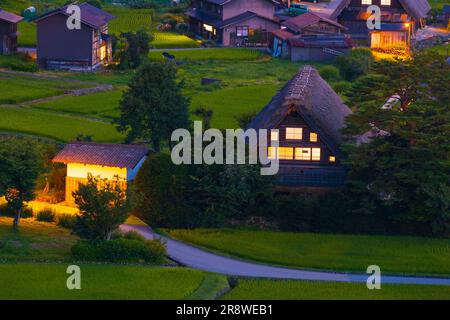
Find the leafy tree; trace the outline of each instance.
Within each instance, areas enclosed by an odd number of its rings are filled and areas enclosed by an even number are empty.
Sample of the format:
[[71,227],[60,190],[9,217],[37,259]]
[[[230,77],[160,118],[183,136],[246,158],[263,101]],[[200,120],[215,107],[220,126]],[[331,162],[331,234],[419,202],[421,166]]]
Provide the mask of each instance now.
[[340,74],[345,80],[349,81],[353,81],[358,78],[358,77],[368,73],[373,62],[374,62],[374,58],[370,49],[366,48],[356,48],[351,51],[345,55],[338,57],[337,62],[339,68]]
[[[351,143],[347,148],[349,155],[348,162],[350,166],[349,181],[350,190],[360,201],[360,207],[356,209],[362,213],[378,215],[380,219],[385,219],[392,229],[408,232],[420,232],[440,234],[450,234],[450,188],[448,184],[450,180],[449,158],[450,150],[450,115],[448,101],[450,66],[440,61],[441,57],[426,53],[416,53],[411,60],[388,62],[383,62],[373,68],[378,76],[383,76],[383,83],[361,81],[357,92],[353,93],[353,109],[357,111],[348,118],[347,136],[353,136],[366,133],[370,123],[389,133],[389,136],[374,138],[370,144],[356,145]],[[380,108],[388,98],[397,92],[401,98],[399,108],[385,109]],[[361,91],[367,98],[355,98]],[[370,95],[371,90],[376,92]]]
[[188,166],[177,166],[173,164],[169,155],[156,153],[150,155],[139,171],[134,182],[135,191],[133,195],[133,199],[135,204],[134,213],[137,216],[153,225],[173,228],[180,227],[189,227],[193,225],[189,224],[194,220],[191,209],[188,205],[187,200],[186,188],[189,177]]
[[43,155],[40,147],[33,139],[19,138],[2,138],[0,141],[0,195],[4,196],[9,206],[15,211],[13,226],[16,230],[19,226],[21,214],[24,207],[24,202],[34,199],[34,192],[39,174],[43,172]]
[[203,129],[206,130],[211,128],[211,121],[214,113],[212,109],[207,108],[203,106],[200,106],[194,110],[193,114],[202,118],[203,125]]
[[80,211],[75,229],[75,231],[80,237],[92,240],[110,240],[113,233],[128,218],[130,207],[129,197],[127,197],[126,192],[119,187],[119,179],[112,181],[100,180],[90,175],[86,184],[80,185],[78,190],[73,193],[74,199]]
[[215,227],[222,226],[231,219],[242,220],[251,215],[260,215],[265,202],[271,199],[273,190],[271,177],[261,176],[260,171],[260,167],[256,165],[204,165],[193,168],[186,193],[191,207],[197,211],[197,222],[200,226],[211,227]]
[[188,108],[190,100],[182,95],[183,83],[177,82],[176,77],[177,71],[175,65],[169,62],[152,62],[144,65],[140,68],[132,79],[120,102],[120,117],[117,121],[119,130],[127,134],[127,142],[131,142],[137,139],[142,139],[151,141],[153,147],[156,151],[160,151],[161,141],[167,141],[171,145],[170,137],[174,130],[180,128],[187,128],[189,124],[189,115]]
[[319,69],[319,72],[322,78],[329,82],[333,82],[337,81],[341,79],[340,76],[339,71],[340,70],[335,67],[330,65],[328,65]]
[[[119,68],[124,69],[134,69],[140,66],[144,62],[148,60],[148,56],[150,49],[150,43],[153,39],[153,37],[147,30],[142,28],[135,33],[131,32],[121,34],[122,41],[126,41],[126,44],[121,46],[123,49],[120,56],[120,61]],[[117,43],[114,47],[118,47]]]
[[175,228],[185,228],[222,226],[231,219],[243,220],[250,215],[260,215],[267,199],[271,198],[272,190],[271,179],[260,175],[259,167],[248,165],[206,165],[202,166],[186,165],[177,166],[172,163],[169,155],[163,154],[153,154],[147,160],[142,167],[135,180],[135,214],[145,221],[157,226]]

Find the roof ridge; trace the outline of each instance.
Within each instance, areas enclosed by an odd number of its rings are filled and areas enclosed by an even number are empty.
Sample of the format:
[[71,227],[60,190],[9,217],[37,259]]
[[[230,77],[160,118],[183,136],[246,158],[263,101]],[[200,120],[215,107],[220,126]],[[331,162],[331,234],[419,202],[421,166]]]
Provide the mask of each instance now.
[[139,148],[148,149],[145,145],[131,144],[121,144],[115,143],[117,144],[108,143],[104,143],[77,141],[72,141],[66,144],[70,145],[68,144],[77,145],[97,146],[114,147],[118,147],[135,148]]
[[301,68],[290,84],[288,90],[288,94],[285,98],[302,99],[305,95],[307,90],[309,91],[311,88],[312,77],[311,77],[315,70],[313,66],[307,65]]

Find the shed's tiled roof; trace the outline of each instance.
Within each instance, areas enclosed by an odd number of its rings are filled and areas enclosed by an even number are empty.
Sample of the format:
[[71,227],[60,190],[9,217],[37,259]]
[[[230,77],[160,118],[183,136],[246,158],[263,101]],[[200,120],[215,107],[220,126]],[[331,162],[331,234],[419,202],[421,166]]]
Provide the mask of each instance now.
[[136,145],[110,144],[104,144],[81,142],[73,142],[68,144],[57,154],[53,160],[53,162],[60,163],[77,163],[125,168],[133,168],[149,153],[149,149],[144,146]]

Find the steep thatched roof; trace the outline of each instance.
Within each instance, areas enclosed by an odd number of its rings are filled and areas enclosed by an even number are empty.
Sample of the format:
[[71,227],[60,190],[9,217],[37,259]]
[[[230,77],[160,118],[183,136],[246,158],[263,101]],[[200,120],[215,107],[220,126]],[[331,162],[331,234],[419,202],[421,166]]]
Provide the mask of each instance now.
[[[430,12],[431,8],[427,0],[399,0],[399,1],[407,12],[411,16],[416,20],[423,18]],[[331,15],[330,18],[335,20],[342,12],[351,2],[351,0],[342,0]]]
[[248,128],[258,129],[272,129],[277,127],[290,112],[296,111],[300,114],[310,127],[317,131],[328,146],[338,154],[338,146],[341,141],[341,136],[340,129],[344,127],[345,117],[352,112],[342,101],[325,80],[321,78],[317,70],[311,66],[303,66],[295,76],[287,83],[261,112],[253,119]]

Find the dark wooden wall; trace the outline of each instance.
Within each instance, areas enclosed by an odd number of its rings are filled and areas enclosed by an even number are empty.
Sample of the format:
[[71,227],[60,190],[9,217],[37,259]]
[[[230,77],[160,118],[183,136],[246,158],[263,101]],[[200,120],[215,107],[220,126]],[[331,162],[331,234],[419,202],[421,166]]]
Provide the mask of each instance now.
[[[326,145],[321,138],[319,133],[311,129],[310,127],[298,113],[294,112],[287,116],[280,124],[277,128],[279,131],[279,147],[294,147],[317,148],[321,148],[321,160],[319,161],[286,160],[280,160],[280,163],[290,164],[319,165],[330,165],[334,166],[339,164],[339,160],[336,156],[336,163],[329,163],[329,156],[333,155],[330,150]],[[286,140],[286,128],[302,128],[303,140]],[[318,134],[318,142],[310,142],[310,135],[311,131]],[[268,141],[270,141],[270,131],[269,136]]]
[[66,26],[67,17],[61,14],[56,14],[40,21],[37,24],[37,54],[38,64],[45,67],[45,60],[52,60],[79,61],[88,61],[92,66],[93,47],[92,49],[93,37],[93,29],[85,24],[81,24],[81,30],[69,30]]

